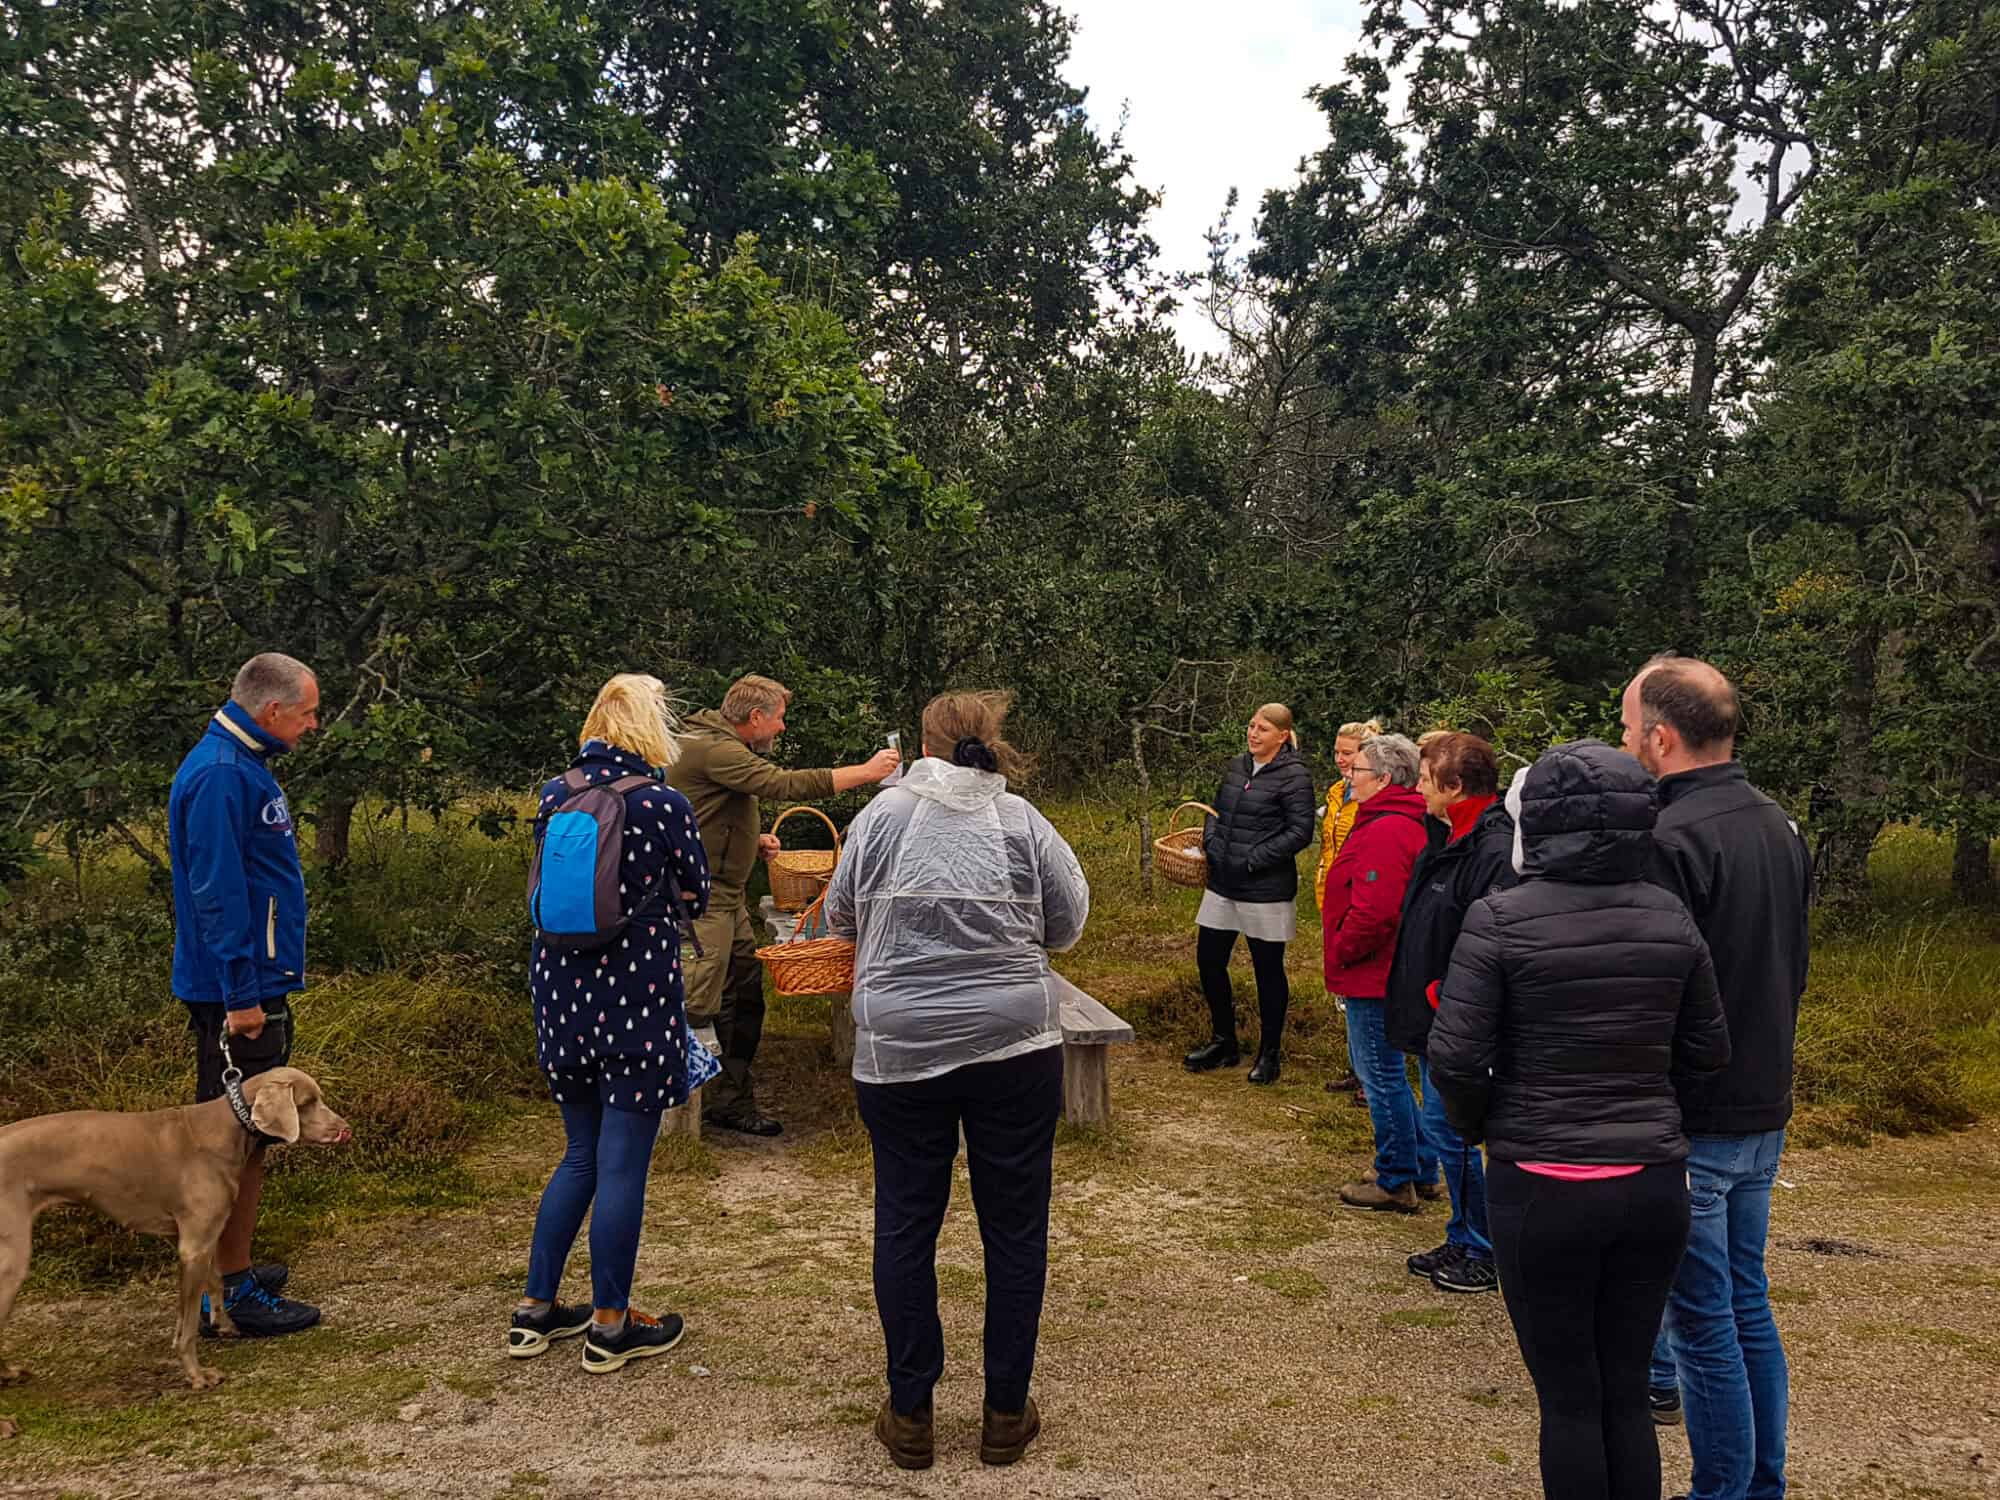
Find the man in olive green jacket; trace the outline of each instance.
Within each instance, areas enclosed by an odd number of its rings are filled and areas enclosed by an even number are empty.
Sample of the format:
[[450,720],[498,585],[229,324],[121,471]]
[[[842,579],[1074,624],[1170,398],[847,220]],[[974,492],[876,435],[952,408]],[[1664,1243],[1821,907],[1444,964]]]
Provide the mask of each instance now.
[[705,1121],[757,1136],[776,1136],[783,1126],[757,1109],[751,1070],[765,1015],[762,967],[755,958],[757,943],[747,908],[746,889],[757,858],[778,852],[778,838],[762,832],[759,798],[806,802],[884,780],[901,764],[897,750],[885,748],[865,763],[833,769],[791,771],[765,758],[784,725],[790,691],[769,677],[741,677],[726,693],[719,711],[702,711],[685,724],[668,781],[691,801],[712,876],[712,894],[707,914],[693,926],[704,956],[684,950],[686,1011],[690,1027],[715,1027],[723,1072],[706,1089]]

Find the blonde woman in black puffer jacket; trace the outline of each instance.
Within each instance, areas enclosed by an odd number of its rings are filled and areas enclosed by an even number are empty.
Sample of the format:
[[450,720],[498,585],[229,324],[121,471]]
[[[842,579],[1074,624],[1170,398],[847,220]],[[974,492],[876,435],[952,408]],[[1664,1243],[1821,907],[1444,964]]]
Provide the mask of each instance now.
[[1296,929],[1297,855],[1311,843],[1314,831],[1315,795],[1310,770],[1299,751],[1293,716],[1287,706],[1270,702],[1257,710],[1246,729],[1246,752],[1232,760],[1215,795],[1216,815],[1206,821],[1203,840],[1209,880],[1198,914],[1197,962],[1212,1024],[1212,1040],[1188,1054],[1183,1064],[1191,1073],[1239,1065],[1241,1057],[1228,964],[1239,933],[1247,940],[1257,981],[1260,1021],[1258,1054],[1248,1080],[1263,1085],[1279,1077],[1281,1035],[1290,999],[1283,954]]

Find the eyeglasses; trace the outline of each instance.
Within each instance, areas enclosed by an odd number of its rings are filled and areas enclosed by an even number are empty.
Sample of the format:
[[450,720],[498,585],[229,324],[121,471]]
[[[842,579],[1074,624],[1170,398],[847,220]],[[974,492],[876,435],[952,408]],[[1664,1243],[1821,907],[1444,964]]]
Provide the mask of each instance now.
[[1381,774],[1372,767],[1358,762],[1351,762],[1348,769],[1348,774],[1351,779],[1354,775],[1368,774]]

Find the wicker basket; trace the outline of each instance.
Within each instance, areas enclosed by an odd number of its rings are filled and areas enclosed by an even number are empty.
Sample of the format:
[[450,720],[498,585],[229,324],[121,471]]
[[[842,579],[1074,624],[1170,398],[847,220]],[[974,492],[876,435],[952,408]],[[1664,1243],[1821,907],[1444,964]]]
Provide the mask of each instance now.
[[775,835],[786,819],[800,812],[810,813],[825,822],[834,842],[832,850],[781,850],[767,861],[771,890],[775,906],[780,912],[797,913],[812,905],[826,889],[839,857],[841,842],[838,831],[830,818],[815,808],[797,805],[781,814],[774,823],[771,831]]
[[1154,841],[1155,865],[1162,878],[1173,884],[1194,889],[1206,888],[1207,866],[1202,846],[1203,827],[1197,826],[1183,829],[1178,826],[1181,814],[1190,808],[1198,809],[1208,816],[1215,816],[1215,809],[1199,802],[1187,802],[1177,808],[1171,818],[1169,832]]
[[[856,948],[851,941],[830,936],[801,938],[795,935],[791,940],[757,949],[755,956],[767,966],[776,993],[781,996],[811,996],[851,992],[855,976]],[[823,893],[802,916],[794,933],[809,932],[815,918],[823,911]]]

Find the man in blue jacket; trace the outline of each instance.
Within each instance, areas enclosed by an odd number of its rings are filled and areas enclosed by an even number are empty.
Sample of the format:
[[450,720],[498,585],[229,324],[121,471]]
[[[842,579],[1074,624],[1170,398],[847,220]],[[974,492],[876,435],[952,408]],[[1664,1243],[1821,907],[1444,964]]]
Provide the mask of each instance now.
[[[177,771],[169,799],[170,849],[175,910],[174,993],[187,1005],[197,1058],[197,1103],[225,1095],[223,1039],[227,1037],[232,1062],[248,1077],[288,1063],[294,1033],[288,997],[303,987],[306,914],[304,882],[292,817],[268,762],[318,726],[319,691],[313,672],[289,656],[266,652],[249,659],[238,672],[231,695]],[[264,1160],[260,1145],[243,1170],[237,1203],[221,1235],[218,1258],[227,1310],[244,1336],[275,1336],[301,1331],[319,1322],[319,1308],[279,1296],[288,1273],[282,1264],[251,1265],[250,1247],[263,1186]]]

